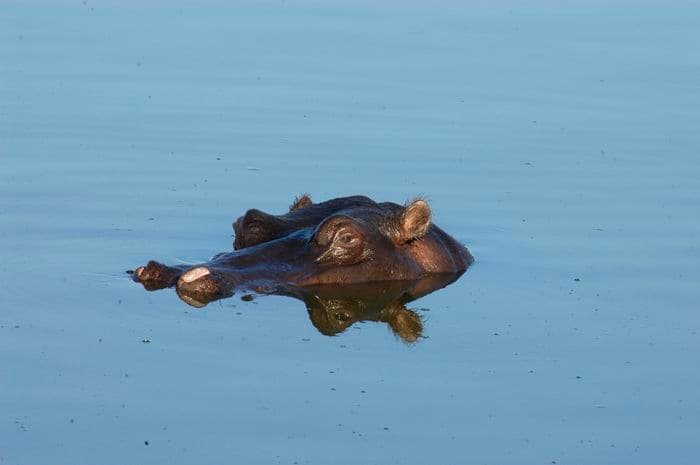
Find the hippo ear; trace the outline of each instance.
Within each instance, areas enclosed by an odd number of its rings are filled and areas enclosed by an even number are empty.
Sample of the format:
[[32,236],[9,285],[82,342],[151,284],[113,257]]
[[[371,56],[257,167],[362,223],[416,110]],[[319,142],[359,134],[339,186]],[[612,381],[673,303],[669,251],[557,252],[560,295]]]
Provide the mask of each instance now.
[[422,237],[427,233],[431,223],[431,210],[427,202],[422,199],[416,199],[405,206],[392,220],[394,237],[395,241],[399,244],[403,244]]
[[309,206],[313,204],[312,200],[308,194],[302,194],[301,196],[297,196],[292,204],[289,209],[290,212],[304,208]]

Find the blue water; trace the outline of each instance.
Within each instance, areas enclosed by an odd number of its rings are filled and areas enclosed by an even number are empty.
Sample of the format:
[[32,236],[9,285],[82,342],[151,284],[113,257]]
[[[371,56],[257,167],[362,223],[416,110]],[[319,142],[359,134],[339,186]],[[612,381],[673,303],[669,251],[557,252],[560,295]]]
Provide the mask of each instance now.
[[[446,3],[441,5],[295,2],[178,4],[174,3],[3,2],[0,9],[0,459],[1,465],[165,463],[326,464],[696,464],[700,455],[699,351],[700,205],[700,7],[689,2],[537,3]],[[235,297],[195,310],[169,290],[148,294],[123,273],[154,258],[167,263],[197,263],[231,247],[231,221],[250,207],[280,213],[303,191],[320,200],[356,193],[400,203],[421,193],[431,202],[436,223],[470,247],[478,261],[456,284],[408,305],[423,316],[426,338],[410,346],[400,342],[383,323],[359,323],[337,337],[325,337],[313,328],[302,302],[282,297],[261,297],[249,303]]]

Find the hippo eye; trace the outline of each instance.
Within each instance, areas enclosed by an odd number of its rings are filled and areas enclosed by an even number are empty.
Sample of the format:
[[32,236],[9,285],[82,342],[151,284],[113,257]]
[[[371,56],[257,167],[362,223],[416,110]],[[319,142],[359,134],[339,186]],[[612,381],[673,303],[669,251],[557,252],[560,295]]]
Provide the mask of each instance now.
[[314,240],[319,249],[320,254],[315,261],[319,263],[332,263],[336,265],[352,265],[366,258],[367,247],[365,247],[365,240],[362,227],[362,224],[351,218],[345,216],[329,217],[315,229],[314,236]]
[[350,245],[356,242],[357,238],[352,234],[348,233],[345,233],[340,236],[340,241],[345,245]]

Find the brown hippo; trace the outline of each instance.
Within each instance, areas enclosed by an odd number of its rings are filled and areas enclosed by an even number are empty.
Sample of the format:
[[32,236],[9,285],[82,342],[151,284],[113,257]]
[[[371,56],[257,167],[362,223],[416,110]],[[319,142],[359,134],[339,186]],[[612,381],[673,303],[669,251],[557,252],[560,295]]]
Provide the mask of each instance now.
[[133,278],[150,291],[176,285],[178,294],[193,305],[232,295],[236,290],[252,290],[259,293],[273,293],[299,296],[297,289],[322,284],[344,285],[361,283],[395,281],[416,281],[432,274],[449,274],[458,277],[474,260],[467,249],[431,222],[431,209],[425,200],[417,199],[402,206],[391,202],[378,203],[364,196],[343,197],[315,204],[305,195],[296,199],[288,212],[282,215],[271,215],[258,210],[250,210],[233,224],[235,234],[234,251],[218,254],[208,262],[194,266],[167,266],[153,261],[133,271]]

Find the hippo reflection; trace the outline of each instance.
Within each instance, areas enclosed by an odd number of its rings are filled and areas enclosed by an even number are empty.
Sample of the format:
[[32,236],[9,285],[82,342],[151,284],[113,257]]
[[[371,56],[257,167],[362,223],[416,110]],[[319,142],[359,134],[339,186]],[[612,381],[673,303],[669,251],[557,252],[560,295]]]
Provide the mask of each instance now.
[[150,291],[176,285],[178,294],[190,303],[204,303],[231,295],[236,291],[252,290],[259,293],[292,295],[307,300],[304,288],[321,285],[346,285],[364,283],[414,282],[433,275],[459,276],[474,260],[466,248],[432,223],[430,207],[424,199],[417,199],[402,206],[391,202],[378,203],[364,196],[343,197],[316,204],[306,194],[295,200],[287,214],[271,215],[258,210],[250,210],[233,223],[235,234],[234,251],[216,255],[208,262],[198,265],[168,266],[152,261],[134,271],[133,278]]
[[[310,320],[319,332],[328,336],[333,336],[343,332],[357,322],[373,321],[386,323],[395,335],[408,344],[415,342],[422,336],[423,324],[419,314],[407,308],[406,304],[450,284],[459,277],[462,273],[437,273],[425,276],[415,281],[388,281],[342,285],[326,284],[303,287],[291,286],[278,288],[273,294],[292,297],[303,301],[306,305]],[[191,295],[184,291],[179,291],[178,296],[189,304],[200,308],[211,301],[197,299],[207,298],[200,294]]]

